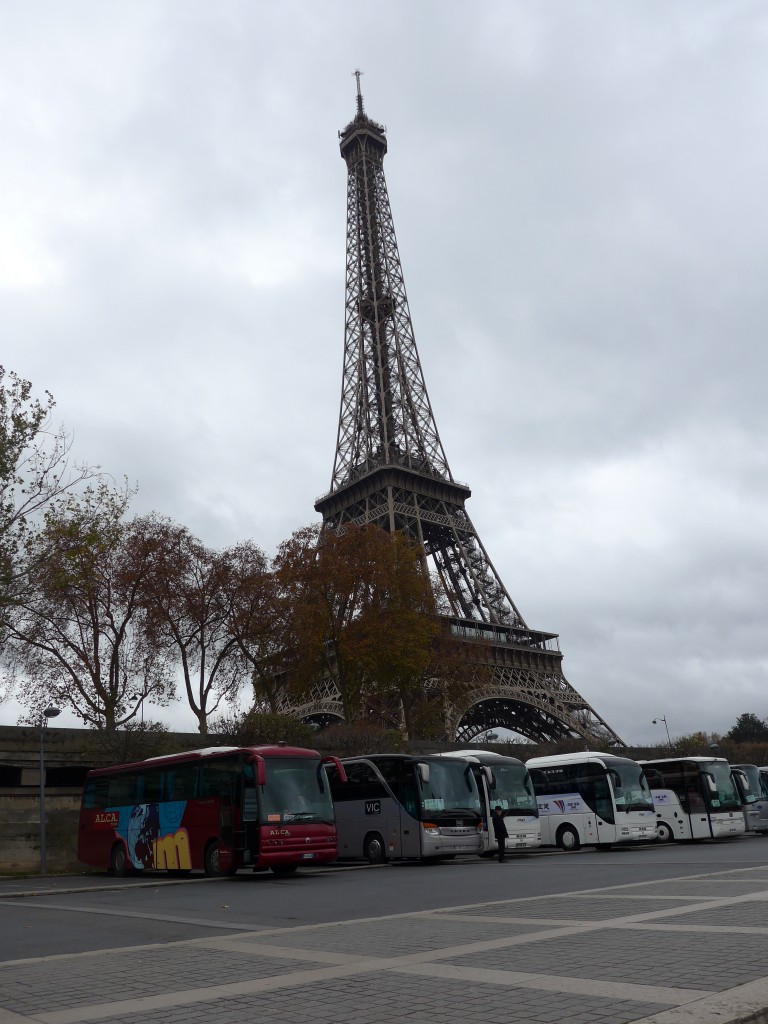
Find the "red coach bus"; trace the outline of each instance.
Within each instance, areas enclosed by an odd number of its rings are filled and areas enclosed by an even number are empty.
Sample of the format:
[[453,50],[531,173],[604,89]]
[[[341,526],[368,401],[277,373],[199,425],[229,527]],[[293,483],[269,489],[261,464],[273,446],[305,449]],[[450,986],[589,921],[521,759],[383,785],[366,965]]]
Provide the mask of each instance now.
[[161,869],[177,874],[200,869],[210,876],[232,874],[243,867],[289,875],[301,864],[332,863],[337,857],[337,837],[332,800],[324,763],[331,762],[343,773],[339,760],[308,749],[278,745],[241,748],[217,747],[176,754],[89,772],[86,778],[79,819],[78,860],[121,877],[132,870]]

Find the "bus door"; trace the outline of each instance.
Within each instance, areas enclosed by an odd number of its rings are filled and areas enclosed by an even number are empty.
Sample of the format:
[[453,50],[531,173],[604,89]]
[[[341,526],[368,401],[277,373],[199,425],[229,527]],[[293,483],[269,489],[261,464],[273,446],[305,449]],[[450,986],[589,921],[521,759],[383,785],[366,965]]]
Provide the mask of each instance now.
[[242,780],[242,803],[241,814],[243,830],[243,843],[246,862],[253,862],[258,859],[260,848],[259,805],[256,770],[253,763],[247,762],[243,765]]
[[605,770],[601,765],[589,763],[579,767],[577,782],[579,794],[586,805],[583,817],[583,842],[587,844],[592,843],[598,844],[614,842],[616,836],[612,794]]
[[711,838],[712,834],[706,796],[702,790],[702,786],[707,784],[707,773],[700,774],[696,765],[690,764],[683,764],[683,777],[684,791],[678,795],[683,810],[688,816],[692,839],[704,839]]
[[498,843],[495,837],[490,819],[493,796],[491,790],[495,785],[495,778],[491,769],[480,765],[473,765],[472,769],[481,798],[482,836],[482,852],[492,852],[498,850]]
[[417,777],[418,765],[404,765],[400,783],[399,802],[401,849],[400,856],[404,858],[417,858],[421,856],[422,850],[422,826],[420,818],[421,794],[420,781]]

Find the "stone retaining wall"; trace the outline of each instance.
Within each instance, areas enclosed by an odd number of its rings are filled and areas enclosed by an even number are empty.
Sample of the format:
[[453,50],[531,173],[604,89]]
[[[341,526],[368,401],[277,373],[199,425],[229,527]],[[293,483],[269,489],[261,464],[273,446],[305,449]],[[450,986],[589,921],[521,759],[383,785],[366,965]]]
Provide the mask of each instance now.
[[[0,794],[0,874],[25,874],[40,872],[40,833],[39,794],[27,788],[4,789]],[[46,791],[46,859],[48,872],[71,871],[83,866],[78,863],[76,854],[77,828],[81,792],[79,788]]]

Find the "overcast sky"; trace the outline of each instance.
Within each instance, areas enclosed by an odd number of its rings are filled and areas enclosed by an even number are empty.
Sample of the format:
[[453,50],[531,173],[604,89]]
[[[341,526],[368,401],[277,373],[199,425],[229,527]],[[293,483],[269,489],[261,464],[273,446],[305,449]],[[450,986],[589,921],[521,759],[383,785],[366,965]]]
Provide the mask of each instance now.
[[[768,440],[766,328],[768,321],[768,11],[763,2],[708,0],[419,2],[199,0],[66,3],[5,0],[0,18],[0,362],[56,396],[56,417],[74,433],[76,456],[139,485],[134,511],[168,514],[216,548],[251,537],[269,553],[296,528],[316,520],[313,500],[330,488],[342,369],[346,171],[336,133],[354,116],[354,68],[361,68],[366,111],[388,129],[386,173],[417,343],[438,427],[454,476],[473,487],[467,511],[514,601],[530,626],[559,633],[566,677],[627,742],[664,740],[663,715],[672,733],[726,731],[742,711],[768,716]],[[192,730],[192,714],[181,708],[149,715]],[[15,723],[19,706],[0,705],[0,723]]]

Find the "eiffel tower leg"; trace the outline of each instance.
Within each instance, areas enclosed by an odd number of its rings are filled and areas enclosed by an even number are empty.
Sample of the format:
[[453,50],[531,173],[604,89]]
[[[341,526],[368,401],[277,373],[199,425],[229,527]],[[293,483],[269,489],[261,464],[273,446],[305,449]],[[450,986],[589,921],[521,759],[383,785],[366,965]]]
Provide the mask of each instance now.
[[462,697],[452,704],[449,723],[451,738],[466,742],[478,735],[492,729],[505,728],[534,742],[552,742],[568,738],[582,738],[589,746],[599,748],[625,745],[622,740],[567,682],[556,659],[547,657],[509,658],[510,652],[487,649],[476,653],[475,672]]

